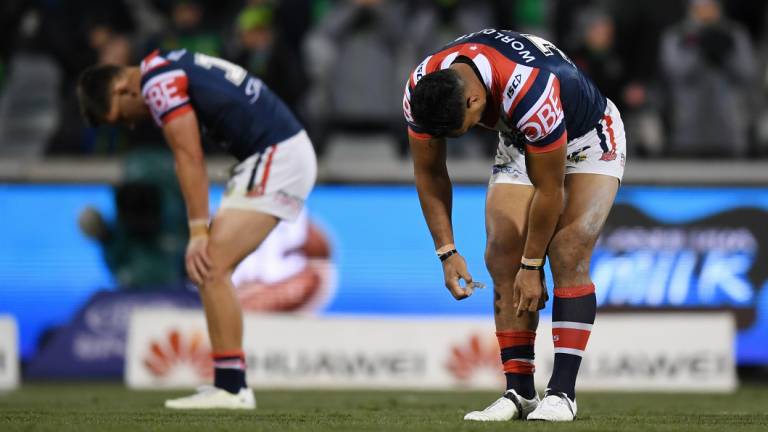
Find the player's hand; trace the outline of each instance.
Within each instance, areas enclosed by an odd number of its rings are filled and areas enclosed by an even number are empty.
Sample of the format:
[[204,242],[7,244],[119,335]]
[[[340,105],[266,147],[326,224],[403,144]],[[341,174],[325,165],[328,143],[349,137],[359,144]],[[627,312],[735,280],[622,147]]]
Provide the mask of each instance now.
[[201,286],[208,275],[211,264],[210,259],[207,253],[208,239],[207,235],[192,236],[188,243],[185,259],[186,270],[190,278],[196,285]]
[[[469,274],[465,260],[460,254],[456,253],[442,262],[445,280],[445,285],[456,300],[461,300],[467,298],[472,294],[474,285],[471,274]],[[462,278],[466,284],[462,288],[460,281]]]
[[521,269],[517,273],[514,284],[513,291],[513,304],[517,305],[516,314],[518,318],[527,312],[534,312],[543,309],[548,297],[542,278],[541,272]]

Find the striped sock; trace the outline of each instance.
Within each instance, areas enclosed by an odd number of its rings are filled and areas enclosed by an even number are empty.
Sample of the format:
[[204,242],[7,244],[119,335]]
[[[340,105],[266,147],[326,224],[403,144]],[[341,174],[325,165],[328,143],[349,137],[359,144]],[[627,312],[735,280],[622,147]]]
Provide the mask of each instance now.
[[214,371],[214,386],[222,389],[234,394],[237,394],[241,389],[246,387],[245,378],[245,361],[243,352],[240,350],[228,352],[216,353],[213,354]]
[[512,389],[523,398],[530,399],[536,395],[533,376],[535,370],[534,363],[534,344],[536,333],[535,331],[525,330],[523,331],[497,331],[496,334],[501,351],[501,359],[507,383],[507,390]]
[[575,384],[582,357],[588,341],[596,315],[596,299],[593,284],[579,286],[563,288],[555,288],[554,293],[552,332],[555,356],[553,372],[547,388],[553,391],[566,393],[571,400],[575,400]]

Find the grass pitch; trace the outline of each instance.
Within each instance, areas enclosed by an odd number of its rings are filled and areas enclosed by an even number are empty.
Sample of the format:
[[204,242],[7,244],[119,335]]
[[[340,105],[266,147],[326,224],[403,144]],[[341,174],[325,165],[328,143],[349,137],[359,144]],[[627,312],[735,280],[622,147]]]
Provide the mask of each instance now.
[[454,392],[268,391],[256,392],[259,408],[252,412],[209,411],[205,412],[180,412],[162,409],[162,400],[184,394],[179,392],[132,392],[117,384],[70,384],[57,385],[27,384],[20,390],[0,396],[0,431],[53,431],[57,432],[114,431],[353,431],[494,431],[498,430],[541,431],[714,431],[719,432],[768,431],[768,387],[747,387],[732,395],[698,395],[603,393],[583,393],[578,396],[580,418],[574,423],[556,424],[513,422],[483,424],[464,422],[461,417],[469,410],[483,408],[499,395],[486,392]]

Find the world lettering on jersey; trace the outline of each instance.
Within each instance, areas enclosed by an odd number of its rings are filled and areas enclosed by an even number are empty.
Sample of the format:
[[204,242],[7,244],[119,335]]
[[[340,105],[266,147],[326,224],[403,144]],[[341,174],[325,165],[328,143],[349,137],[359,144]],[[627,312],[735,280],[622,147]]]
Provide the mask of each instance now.
[[551,42],[537,36],[507,30],[485,29],[477,32],[464,35],[425,58],[412,72],[406,84],[403,102],[404,115],[409,126],[409,134],[418,138],[430,138],[411,116],[411,94],[417,83],[424,75],[447,68],[460,56],[467,57],[474,63],[488,92],[487,107],[479,124],[491,129],[524,137],[526,151],[539,152],[552,150],[566,143],[569,137],[578,138],[597,126],[606,108],[606,100],[591,80],[579,70],[567,56]]
[[304,129],[286,105],[258,78],[250,74],[243,68],[226,60],[185,50],[169,51],[156,50],[147,56],[140,64],[142,93],[156,123],[161,127],[186,112],[194,110],[202,128],[210,138],[218,142],[231,154],[241,161],[256,153],[293,136]]

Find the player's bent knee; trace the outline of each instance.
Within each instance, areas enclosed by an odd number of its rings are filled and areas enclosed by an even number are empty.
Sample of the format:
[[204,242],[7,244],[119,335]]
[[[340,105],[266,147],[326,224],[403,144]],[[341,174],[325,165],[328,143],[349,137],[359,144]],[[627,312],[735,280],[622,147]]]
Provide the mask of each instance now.
[[594,242],[586,236],[575,234],[569,234],[559,233],[550,245],[548,252],[548,256],[556,284],[560,280],[568,280],[589,278],[590,263]]
[[206,276],[204,281],[204,285],[205,289],[214,289],[218,287],[228,286],[231,281],[233,270],[223,267],[213,265]]
[[489,239],[485,252],[485,265],[492,277],[496,278],[498,276],[502,277],[505,275],[516,273],[517,268],[519,265],[521,257],[521,252],[518,247],[513,246],[509,242],[505,242],[497,240]]

